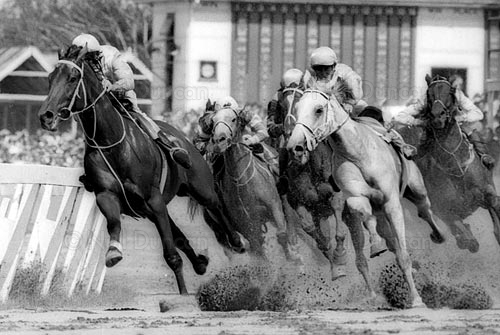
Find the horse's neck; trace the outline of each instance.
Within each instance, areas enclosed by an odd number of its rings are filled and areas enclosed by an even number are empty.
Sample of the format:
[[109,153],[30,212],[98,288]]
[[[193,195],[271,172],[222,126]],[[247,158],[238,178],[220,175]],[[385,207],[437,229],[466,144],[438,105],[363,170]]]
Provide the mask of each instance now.
[[85,76],[87,79],[85,83],[87,98],[87,106],[95,102],[95,106],[79,114],[85,133],[89,138],[86,139],[95,142],[89,144],[96,144],[100,146],[106,146],[118,142],[123,134],[123,122],[120,115],[115,111],[113,106],[107,95],[102,96],[98,101],[97,99],[102,92],[102,89],[96,80],[88,79],[94,74],[86,72]]
[[340,153],[341,155],[350,160],[358,160],[367,154],[367,150],[363,146],[363,139],[361,134],[363,133],[364,129],[360,129],[360,124],[349,118],[346,123],[331,136],[333,139],[333,144],[336,146],[335,151]]
[[232,144],[224,153],[225,168],[229,174],[234,175],[237,173],[243,172],[247,166],[247,165],[251,163],[252,155],[251,151],[246,149],[240,144]]
[[468,148],[463,140],[463,134],[459,126],[456,121],[452,121],[445,129],[441,130],[434,130],[435,139],[438,143],[440,147],[450,152],[453,152],[457,150],[462,146],[468,151]]

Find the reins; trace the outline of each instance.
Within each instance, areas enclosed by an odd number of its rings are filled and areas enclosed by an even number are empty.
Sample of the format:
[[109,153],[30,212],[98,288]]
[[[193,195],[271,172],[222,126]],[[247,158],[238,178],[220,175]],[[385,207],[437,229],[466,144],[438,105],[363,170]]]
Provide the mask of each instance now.
[[[82,62],[82,66],[80,67],[74,62],[66,60],[59,60],[57,64],[64,64],[77,69],[80,73],[80,78],[76,87],[69,105],[65,107],[69,112],[69,118],[63,118],[60,114],[58,115],[61,119],[66,120],[73,116],[77,116],[77,120],[80,124],[85,137],[85,141],[88,146],[97,150],[108,168],[117,181],[119,185],[125,200],[125,202],[133,214],[138,217],[142,217],[132,207],[128,200],[124,186],[116,172],[109,161],[104,154],[103,150],[112,148],[120,144],[125,140],[126,134],[125,123],[122,117],[118,111],[114,111],[118,114],[121,121],[122,130],[122,134],[119,140],[112,144],[104,146],[98,145],[95,139],[97,128],[97,113],[95,107],[96,103],[106,94],[106,90],[104,88],[94,101],[91,104],[87,105],[87,95],[84,80],[84,62]],[[81,119],[80,114],[90,109],[92,109],[94,116],[94,120],[93,133],[92,137],[88,135]],[[78,95],[80,88],[82,88],[85,108],[77,111],[73,111],[74,104]],[[90,140],[93,143],[89,143]]]

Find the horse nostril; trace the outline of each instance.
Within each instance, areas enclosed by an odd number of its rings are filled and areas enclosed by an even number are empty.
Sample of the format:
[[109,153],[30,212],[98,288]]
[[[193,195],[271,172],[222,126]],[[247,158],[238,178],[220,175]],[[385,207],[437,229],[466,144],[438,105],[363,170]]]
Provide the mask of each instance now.
[[44,115],[46,119],[53,119],[54,115],[54,113],[53,112],[48,110],[49,111],[46,111]]
[[301,145],[296,145],[295,147],[295,151],[298,152],[302,152],[304,151],[304,147]]
[[226,139],[226,137],[225,136],[221,136],[218,140],[218,143],[224,142]]

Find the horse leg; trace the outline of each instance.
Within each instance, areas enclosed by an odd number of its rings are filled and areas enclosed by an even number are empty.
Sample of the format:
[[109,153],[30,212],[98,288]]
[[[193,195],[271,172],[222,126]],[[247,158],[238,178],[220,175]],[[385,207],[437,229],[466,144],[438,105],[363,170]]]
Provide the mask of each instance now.
[[152,193],[153,193],[147,203],[153,212],[148,214],[148,218],[155,224],[159,233],[161,239],[163,250],[164,259],[175,275],[179,291],[181,295],[187,295],[188,293],[186,288],[182,270],[183,262],[175,247],[172,229],[172,225],[170,221],[166,205],[159,190],[153,187]]
[[485,196],[486,204],[488,210],[492,219],[494,234],[498,244],[500,244],[500,197],[497,196],[495,189],[492,185],[488,185]]
[[199,275],[203,275],[206,271],[207,266],[209,262],[208,257],[201,255],[196,255],[195,251],[191,246],[188,239],[175,223],[169,214],[167,213],[171,226],[171,228],[176,248],[184,252],[184,253],[188,258],[191,262],[195,271]]
[[362,217],[361,213],[346,206],[343,212],[343,220],[346,224],[349,229],[351,238],[355,252],[356,256],[355,263],[358,270],[360,272],[364,279],[371,298],[375,298],[376,294],[371,283],[369,272],[368,263],[363,251],[365,242],[365,233],[362,226]]
[[280,212],[284,215],[283,222],[285,226],[283,231],[279,233],[279,226],[277,222],[278,230],[277,237],[278,241],[283,248],[287,259],[302,264],[302,258],[298,251],[298,240],[296,235],[295,226],[296,214],[293,210],[288,202],[287,195],[285,194],[279,197],[281,198],[282,210],[278,212]]
[[365,227],[368,231],[370,236],[370,242],[371,246],[370,251],[370,258],[373,258],[381,254],[387,250],[383,240],[378,233],[376,228],[377,226],[377,222],[376,218],[372,213],[372,208],[369,199],[366,197],[361,196],[357,197],[350,197],[346,200],[348,205],[350,209],[355,211],[361,214],[361,219]]
[[416,206],[418,210],[418,216],[428,223],[432,230],[430,237],[433,242],[439,244],[445,241],[444,235],[440,228],[437,224],[431,209],[431,206],[422,176],[415,163],[410,170],[408,181],[408,185],[403,195]]
[[121,225],[120,218],[121,208],[119,199],[117,195],[108,191],[101,192],[96,195],[96,202],[103,215],[104,215],[107,221],[107,229],[110,236],[110,241],[108,250],[106,254],[105,263],[107,267],[112,267],[122,260],[123,256],[120,240]]
[[219,242],[223,245],[228,247],[234,251],[242,254],[249,247],[249,243],[232,226],[223,208],[223,205],[214,189],[207,187],[195,187],[195,185],[191,183],[189,185],[189,193],[199,204],[205,208],[204,217],[207,222],[214,232]]
[[334,251],[334,260],[335,264],[340,265],[347,265],[347,254],[344,245],[345,238],[346,232],[345,233],[344,223],[342,219],[342,212],[345,206],[345,200],[343,196],[342,192],[338,192],[333,195],[331,202],[331,204],[334,210],[335,219],[336,223],[335,235],[336,243],[336,247]]
[[399,193],[396,189],[392,198],[390,198],[384,206],[384,211],[388,219],[395,237],[394,243],[396,259],[399,266],[409,287],[410,292],[412,299],[412,307],[425,306],[416,288],[413,278],[411,261],[406,247],[405,232],[403,209],[399,199]]

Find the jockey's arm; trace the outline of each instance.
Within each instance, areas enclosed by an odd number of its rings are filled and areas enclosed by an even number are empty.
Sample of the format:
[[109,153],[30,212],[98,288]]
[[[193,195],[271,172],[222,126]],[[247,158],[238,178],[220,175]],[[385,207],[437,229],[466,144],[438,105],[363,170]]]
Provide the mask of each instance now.
[[394,123],[409,126],[415,126],[420,125],[424,122],[417,118],[421,113],[425,107],[425,97],[422,99],[418,99],[413,103],[409,105],[402,111],[393,116],[391,122]]
[[459,114],[454,118],[460,123],[464,122],[471,123],[479,121],[484,118],[484,114],[461,90],[457,90],[455,94],[459,105]]
[[111,66],[115,81],[113,83],[111,90],[113,91],[124,92],[129,91],[134,89],[134,85],[133,72],[131,68],[117,49],[112,56],[111,62]]
[[355,72],[352,69],[346,73],[343,77],[343,79],[350,88],[351,88],[352,92],[353,98],[346,101],[344,102],[353,106],[354,107],[363,97],[363,93],[361,77]]
[[269,137],[269,135],[262,119],[257,113],[247,112],[244,111],[244,119],[252,131],[253,134],[250,140],[250,144],[255,144],[259,143],[263,141]]

